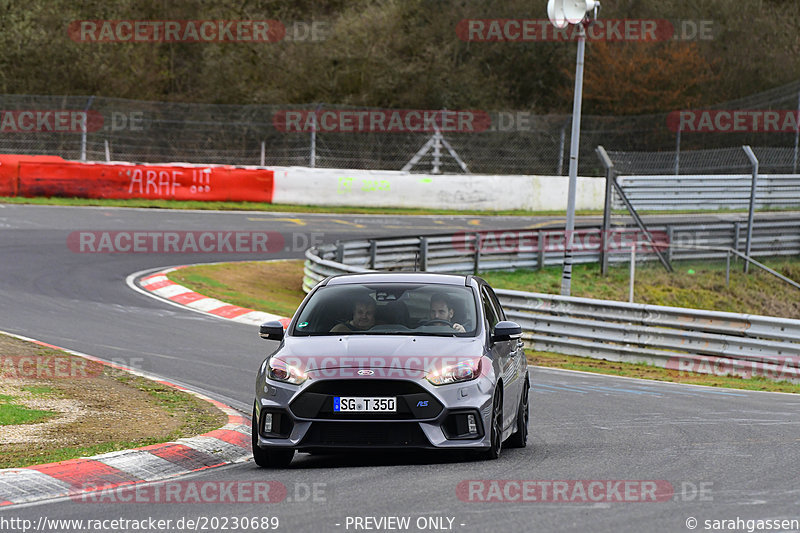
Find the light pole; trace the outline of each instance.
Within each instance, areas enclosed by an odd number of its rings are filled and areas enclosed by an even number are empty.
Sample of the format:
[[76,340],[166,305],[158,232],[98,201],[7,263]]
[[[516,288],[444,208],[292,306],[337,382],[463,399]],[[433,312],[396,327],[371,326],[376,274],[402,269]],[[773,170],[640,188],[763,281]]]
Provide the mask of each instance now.
[[548,0],[548,16],[552,24],[558,28],[563,28],[570,24],[575,24],[578,28],[578,48],[577,53],[571,136],[568,189],[567,212],[565,232],[565,250],[562,275],[561,295],[569,296],[571,291],[572,259],[575,218],[575,201],[577,180],[583,77],[586,34],[584,24],[587,20],[587,13],[593,10],[595,19],[600,5],[597,0]]

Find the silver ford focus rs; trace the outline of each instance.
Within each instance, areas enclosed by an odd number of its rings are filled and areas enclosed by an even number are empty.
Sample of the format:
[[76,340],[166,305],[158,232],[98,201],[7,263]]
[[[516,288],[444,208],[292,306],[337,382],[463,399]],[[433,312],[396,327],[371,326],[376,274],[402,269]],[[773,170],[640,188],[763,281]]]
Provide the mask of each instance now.
[[417,448],[451,450],[471,450],[488,459],[497,459],[503,446],[524,447],[527,441],[529,412],[528,403],[530,385],[519,325],[508,320],[491,287],[479,277],[436,274],[391,272],[335,276],[322,281],[308,294],[286,328],[279,322],[267,322],[260,327],[261,338],[280,341],[276,350],[263,362],[257,375],[252,429],[252,446],[255,463],[263,467],[288,466],[296,451],[393,448]]

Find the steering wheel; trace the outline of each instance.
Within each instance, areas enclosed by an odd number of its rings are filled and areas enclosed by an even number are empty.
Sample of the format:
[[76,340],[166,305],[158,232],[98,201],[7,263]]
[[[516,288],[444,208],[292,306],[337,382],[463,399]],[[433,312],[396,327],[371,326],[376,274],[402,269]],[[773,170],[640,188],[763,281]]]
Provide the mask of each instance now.
[[435,325],[439,324],[440,325],[445,325],[452,328],[452,324],[453,323],[448,320],[444,319],[431,319],[425,321],[421,323],[422,326]]

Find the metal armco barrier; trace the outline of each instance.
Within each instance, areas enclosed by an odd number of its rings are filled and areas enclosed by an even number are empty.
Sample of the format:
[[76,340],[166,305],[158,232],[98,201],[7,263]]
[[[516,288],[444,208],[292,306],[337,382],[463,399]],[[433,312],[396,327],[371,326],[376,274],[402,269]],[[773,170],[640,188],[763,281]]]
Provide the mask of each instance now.
[[[509,318],[521,324],[527,348],[615,361],[640,362],[675,370],[724,375],[763,376],[770,379],[800,382],[800,320],[763,316],[659,306],[505,290],[496,290]],[[475,234],[444,235],[341,242],[307,250],[303,288],[307,292],[328,275],[376,270],[423,270],[439,272],[454,272],[531,267],[544,264],[557,264],[563,257],[563,251],[538,250],[513,254],[483,255],[463,244],[481,242]],[[770,223],[769,230],[757,240],[755,248],[762,255],[798,254],[800,249],[797,220],[759,222],[758,229]],[[716,223],[671,225],[666,231],[672,236],[693,233],[699,245],[728,244],[741,233],[737,223]],[[725,258],[724,252],[709,250],[685,252],[676,248],[671,258]],[[583,262],[597,261],[598,253],[582,255]]]
[[[365,269],[471,273],[481,271],[542,268],[562,264],[564,252],[564,230],[537,229],[478,232],[461,232],[454,234],[348,241],[320,246],[314,250],[319,258]],[[661,252],[671,261],[693,259],[726,259],[726,253],[722,247],[744,252],[747,222],[734,220],[706,223],[685,223],[650,225],[647,229],[657,237],[657,242],[676,245]],[[769,257],[800,254],[800,218],[775,219],[765,217],[757,219],[753,232],[750,257]],[[598,227],[576,229],[573,254],[573,263],[597,263],[600,259],[602,230]],[[607,241],[609,261],[618,263],[629,261],[631,241],[643,240],[641,232],[634,228],[612,228],[613,236]],[[656,256],[646,244],[637,242],[637,260],[656,260]],[[721,249],[694,249],[689,247],[704,247]]]
[[639,362],[672,369],[728,374],[755,375],[800,382],[800,320],[649,305],[503,290],[497,290],[498,295],[510,319],[520,323],[527,346],[535,350],[573,354],[614,361]]
[[[617,180],[629,200],[637,210],[698,210],[721,209],[747,209],[750,201],[752,182],[752,175],[650,175],[648,176],[619,176]],[[755,195],[755,209],[763,209],[796,208],[800,206],[800,175],[759,174]],[[614,209],[626,209],[620,198],[615,193],[612,204]]]

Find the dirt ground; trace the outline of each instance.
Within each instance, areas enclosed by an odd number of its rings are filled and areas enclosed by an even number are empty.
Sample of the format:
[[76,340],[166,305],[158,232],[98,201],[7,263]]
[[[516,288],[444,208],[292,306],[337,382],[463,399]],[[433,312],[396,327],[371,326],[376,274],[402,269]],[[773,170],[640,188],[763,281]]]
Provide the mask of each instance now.
[[14,404],[36,409],[51,411],[57,413],[42,422],[0,426],[0,467],[26,463],[65,448],[85,448],[112,443],[133,443],[150,444],[198,434],[220,427],[226,422],[226,416],[210,404],[192,396],[153,382],[77,357],[0,334],[0,395],[12,397]]

